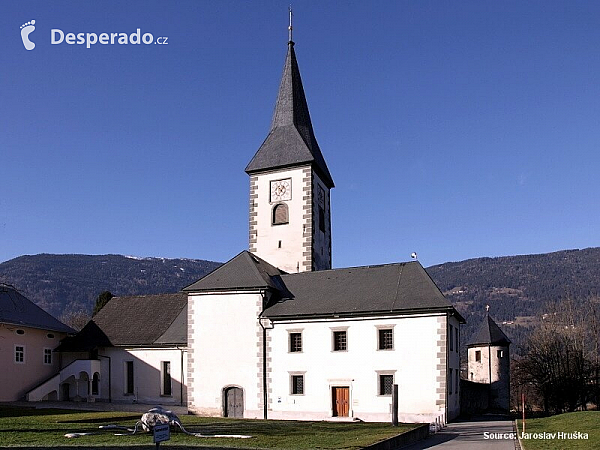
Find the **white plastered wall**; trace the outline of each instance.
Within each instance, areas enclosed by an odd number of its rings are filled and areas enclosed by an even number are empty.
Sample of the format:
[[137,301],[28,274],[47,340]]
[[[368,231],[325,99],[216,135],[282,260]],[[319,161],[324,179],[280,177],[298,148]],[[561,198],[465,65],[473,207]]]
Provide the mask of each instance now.
[[[378,377],[380,373],[394,373],[394,383],[399,384],[399,417],[401,421],[416,422],[420,421],[431,422],[444,413],[443,408],[436,404],[439,382],[436,378],[438,345],[439,316],[411,316],[353,320],[330,320],[303,322],[277,322],[270,332],[272,351],[270,390],[271,404],[270,418],[280,418],[322,420],[332,417],[332,386],[348,386],[350,390],[350,417],[355,417],[368,421],[390,421],[392,396],[380,396],[378,390]],[[394,327],[394,350],[378,350],[378,328]],[[348,350],[343,352],[332,352],[332,330],[347,328]],[[289,331],[302,331],[302,353],[289,353]],[[304,373],[304,395],[291,395],[290,375]]]
[[191,350],[188,368],[188,409],[196,414],[221,417],[224,413],[224,389],[231,387],[242,388],[244,400],[244,417],[253,418],[262,418],[260,377],[259,372],[262,363],[260,358],[262,329],[257,318],[262,310],[262,294],[258,292],[232,292],[234,293],[190,294],[188,298],[188,344]]
[[[303,235],[305,231],[311,232],[306,225],[309,221],[304,217],[305,213],[303,206],[305,202],[303,189],[305,185],[304,174],[306,167],[301,167],[260,174],[257,177],[257,187],[255,192],[254,207],[257,234],[255,246],[250,248],[261,258],[273,265],[289,273],[295,273],[303,270],[305,240]],[[271,201],[270,189],[271,181],[279,180],[291,178],[291,200],[281,202]],[[284,203],[288,205],[289,223],[281,225],[272,225],[272,212],[273,206],[278,203]]]
[[[111,348],[102,349],[98,354],[110,357],[112,401],[116,403],[130,403],[134,402],[151,404],[178,405],[186,403],[187,392],[185,384],[185,371],[187,364],[187,349],[183,348]],[[100,357],[101,365],[100,386],[99,399],[108,400],[108,384],[109,362],[108,358]],[[171,395],[163,395],[162,388],[162,364],[165,360],[170,362],[171,386]],[[126,378],[125,373],[125,361],[133,361],[134,381],[134,391],[131,395],[125,393]]]

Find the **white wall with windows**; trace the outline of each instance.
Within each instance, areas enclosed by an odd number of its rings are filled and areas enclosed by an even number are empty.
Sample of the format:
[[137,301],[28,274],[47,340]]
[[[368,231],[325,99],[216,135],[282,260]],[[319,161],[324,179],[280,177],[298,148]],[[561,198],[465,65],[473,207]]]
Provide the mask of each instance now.
[[[186,384],[187,348],[108,348],[99,350],[99,359],[101,363],[101,371],[99,375],[98,394],[93,395],[104,402],[109,400],[109,384],[111,390],[110,396],[111,402],[124,403],[131,403],[135,402],[152,404],[179,405],[186,403],[187,393]],[[90,383],[93,383],[93,373],[90,377]],[[165,371],[167,363],[169,371]],[[109,372],[111,379],[109,383]]]
[[[418,421],[429,421],[444,413],[444,405],[439,404],[437,367],[439,346],[439,335],[444,333],[445,321],[440,325],[439,315],[363,318],[356,320],[277,321],[269,332],[271,340],[270,372],[270,418],[288,418],[320,420],[345,415],[371,421],[387,421],[391,419],[392,385],[399,384],[399,420]],[[336,396],[338,391],[347,387],[348,409],[336,411]],[[346,401],[341,396],[337,403]]]

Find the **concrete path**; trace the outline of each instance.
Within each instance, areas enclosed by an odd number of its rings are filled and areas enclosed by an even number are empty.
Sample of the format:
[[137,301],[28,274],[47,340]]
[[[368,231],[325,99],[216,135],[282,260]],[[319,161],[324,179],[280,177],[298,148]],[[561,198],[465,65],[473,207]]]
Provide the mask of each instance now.
[[454,450],[464,449],[471,450],[511,450],[520,449],[513,428],[513,421],[506,417],[498,416],[484,416],[473,420],[455,422],[450,424],[438,433],[431,435],[428,439],[416,443],[410,446],[403,448],[403,450],[421,450],[425,449]]

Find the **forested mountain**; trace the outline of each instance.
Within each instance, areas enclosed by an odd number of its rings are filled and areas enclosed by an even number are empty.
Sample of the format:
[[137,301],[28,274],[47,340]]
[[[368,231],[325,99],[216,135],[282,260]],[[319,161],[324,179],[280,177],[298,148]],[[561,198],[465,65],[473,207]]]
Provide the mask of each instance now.
[[218,267],[220,263],[202,260],[151,258],[137,258],[118,255],[66,255],[41,254],[30,256],[21,256],[0,264],[0,282],[11,284],[31,300],[56,317],[60,317],[66,312],[82,310],[91,314],[95,300],[102,291],[108,290],[117,296],[166,293],[176,292]]
[[[517,345],[526,336],[529,326],[543,310],[547,301],[559,301],[566,298],[581,299],[600,294],[600,247],[581,250],[569,250],[546,254],[489,258],[480,258],[442,264],[427,268],[428,273],[468,322],[462,329],[464,343],[484,317],[486,305],[490,305],[490,314]],[[42,255],[22,256],[0,264],[0,282],[12,284],[30,299],[55,316],[60,318],[65,312],[81,310],[91,313],[95,299],[102,291],[107,290],[118,296],[176,292],[216,268],[220,263],[202,260],[149,258],[136,258],[117,255]]]
[[447,297],[467,320],[467,326],[463,328],[463,337],[468,339],[485,314],[486,305],[490,305],[490,314],[517,346],[527,333],[528,327],[544,310],[545,305],[549,302],[570,298],[576,300],[597,296],[600,292],[600,248],[589,248],[581,250],[568,250],[544,254],[472,259],[459,262],[454,262],[428,267],[427,271]]

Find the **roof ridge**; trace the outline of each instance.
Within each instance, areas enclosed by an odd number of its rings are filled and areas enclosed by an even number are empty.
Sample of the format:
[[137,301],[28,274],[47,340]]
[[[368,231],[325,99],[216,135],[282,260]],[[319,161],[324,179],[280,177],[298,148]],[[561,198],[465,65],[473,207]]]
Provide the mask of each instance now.
[[399,265],[398,268],[399,270],[397,283],[396,287],[396,291],[392,302],[391,309],[389,309],[393,312],[396,301],[397,301],[400,288],[401,279],[403,274],[404,265]]
[[340,267],[338,268],[324,269],[316,271],[310,271],[294,273],[285,273],[281,275],[292,275],[324,273],[331,272],[347,270],[366,269],[373,268],[392,267],[396,266],[401,267],[407,266],[405,265],[410,264],[418,263],[418,261],[407,261],[403,262],[389,263],[370,265],[360,266]]

